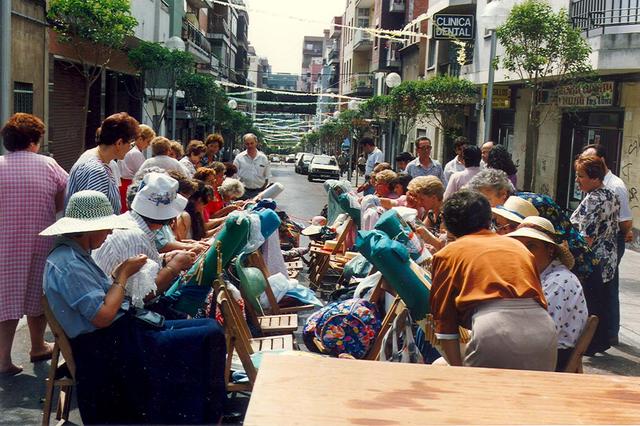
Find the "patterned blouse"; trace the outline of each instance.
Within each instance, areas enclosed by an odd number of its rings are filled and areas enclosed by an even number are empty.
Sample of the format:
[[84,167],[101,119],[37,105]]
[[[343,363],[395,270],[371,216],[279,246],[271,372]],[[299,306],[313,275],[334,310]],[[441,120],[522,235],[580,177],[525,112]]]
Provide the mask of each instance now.
[[519,192],[516,195],[532,203],[538,211],[540,216],[550,221],[553,225],[560,238],[568,243],[571,252],[575,259],[575,265],[572,271],[583,282],[592,272],[595,266],[601,263],[599,259],[588,245],[584,238],[573,225],[569,217],[555,202],[549,195],[528,192]]
[[588,311],[581,284],[575,275],[569,271],[567,267],[557,260],[553,260],[540,275],[543,293],[547,301],[547,309],[555,324],[558,335],[558,349],[564,349],[574,347],[585,326],[588,316]]
[[618,221],[620,205],[616,195],[608,189],[601,187],[586,194],[582,201],[571,217],[571,221],[585,238],[592,238],[592,248],[596,255],[601,260],[602,270],[602,278],[605,283],[612,280],[615,274],[617,262],[617,243]]

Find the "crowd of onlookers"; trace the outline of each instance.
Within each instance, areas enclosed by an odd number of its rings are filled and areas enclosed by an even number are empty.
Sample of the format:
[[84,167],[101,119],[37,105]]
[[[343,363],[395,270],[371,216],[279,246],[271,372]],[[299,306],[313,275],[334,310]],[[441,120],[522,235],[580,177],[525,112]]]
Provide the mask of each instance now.
[[[605,151],[601,145],[587,145],[574,163],[577,185],[584,195],[579,206],[572,214],[559,207],[549,195],[517,191],[517,168],[503,145],[488,142],[479,147],[468,143],[463,136],[453,142],[456,156],[444,166],[431,157],[432,142],[426,136],[415,141],[416,157],[406,151],[397,156],[395,169],[383,160],[383,154],[370,137],[359,141],[368,158],[363,163],[367,181],[357,189],[361,210],[361,230],[374,229],[378,219],[386,210],[399,206],[411,207],[417,210],[417,219],[411,225],[433,256],[429,265],[433,278],[431,306],[437,325],[436,331],[451,354],[450,363],[463,363],[457,344],[448,344],[447,339],[457,339],[457,325],[473,328],[473,345],[468,345],[464,364],[473,365],[562,370],[590,315],[599,316],[599,326],[586,354],[592,355],[618,344],[619,321],[618,266],[624,251],[624,243],[632,239],[632,216],[624,183],[608,169]],[[511,307],[512,299],[534,300],[536,304]],[[556,333],[549,333],[548,318],[554,319]],[[540,317],[534,306],[546,308],[549,314]],[[555,352],[552,359],[547,350],[552,337]],[[504,336],[520,343],[509,346]],[[526,309],[534,309],[529,316],[522,314]],[[484,345],[477,347],[479,338],[484,340]]]

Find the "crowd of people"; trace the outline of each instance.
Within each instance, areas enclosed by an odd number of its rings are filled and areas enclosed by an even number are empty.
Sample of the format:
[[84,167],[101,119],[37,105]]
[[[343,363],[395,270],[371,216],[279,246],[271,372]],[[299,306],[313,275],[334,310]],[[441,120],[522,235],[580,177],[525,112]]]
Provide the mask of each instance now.
[[[84,152],[67,174],[53,158],[38,154],[45,123],[31,114],[17,113],[0,130],[7,154],[0,158],[1,192],[0,224],[6,229],[2,236],[0,266],[0,376],[20,374],[22,367],[12,362],[11,349],[18,321],[26,314],[31,338],[31,362],[51,359],[53,344],[44,340],[46,326],[42,294],[70,341],[77,367],[78,403],[84,423],[210,423],[219,420],[225,393],[223,373],[226,350],[223,330],[213,319],[185,320],[191,316],[171,307],[177,300],[162,300],[166,291],[193,265],[197,256],[209,248],[209,238],[217,234],[230,213],[240,210],[267,186],[271,171],[257,148],[257,136],[248,133],[243,138],[247,150],[237,155],[234,163],[218,162],[224,141],[219,134],[209,135],[205,141],[192,140],[186,145],[166,139],[124,112],[108,116],[96,131],[95,147]],[[141,295],[146,323],[139,320],[140,312],[126,308],[125,294],[128,281],[140,271],[150,282]],[[155,321],[154,328],[144,325]],[[144,155],[150,147],[151,157]]]
[[[253,134],[243,135],[244,148],[230,164],[219,161],[224,139],[216,133],[184,145],[161,136],[124,112],[108,116],[96,131],[95,147],[83,153],[68,173],[51,158],[38,153],[45,125],[34,115],[17,113],[0,130],[7,154],[0,158],[0,224],[4,231],[0,237],[0,376],[18,375],[23,369],[12,362],[11,349],[18,321],[26,314],[31,340],[31,362],[50,359],[53,345],[44,339],[43,294],[71,343],[77,367],[78,404],[85,423],[207,423],[219,420],[225,395],[223,372],[226,352],[224,331],[214,319],[194,319],[180,308],[180,297],[206,299],[209,288],[192,288],[166,296],[224,226],[226,219],[267,190],[271,176],[270,165]],[[608,170],[605,150],[599,145],[588,145],[575,161],[576,182],[585,195],[577,209],[569,216],[546,194],[517,191],[517,169],[505,147],[488,142],[478,148],[459,137],[454,144],[456,157],[444,166],[431,157],[432,141],[426,136],[415,141],[416,157],[407,152],[397,155],[395,171],[371,137],[359,141],[367,157],[363,164],[367,180],[353,195],[360,210],[358,229],[372,230],[386,210],[406,206],[416,213],[409,223],[428,255],[424,264],[432,276],[430,307],[447,362],[452,365],[562,371],[591,313],[601,321],[588,353],[602,352],[619,342],[618,268],[626,242],[631,238],[632,220],[625,184]],[[139,297],[144,313],[126,308],[127,283],[138,273],[151,278]],[[473,330],[465,351],[461,351],[458,332],[460,326]]]
[[[416,157],[407,152],[397,155],[395,171],[390,164],[378,160],[382,155],[371,139],[364,138],[361,142],[363,152],[374,154],[374,160],[366,161],[367,181],[356,190],[361,211],[361,230],[375,229],[378,218],[387,210],[399,206],[411,207],[417,211],[415,222],[410,224],[432,256],[428,264],[433,280],[431,307],[436,324],[436,334],[442,340],[449,364],[562,371],[590,315],[599,317],[599,326],[586,354],[592,355],[618,344],[619,320],[618,269],[625,242],[631,240],[632,216],[624,183],[607,168],[606,152],[601,145],[587,145],[575,162],[576,182],[584,196],[579,206],[570,216],[547,195],[517,190],[517,168],[503,145],[488,142],[479,147],[468,143],[463,136],[454,141],[455,157],[443,167],[431,155],[432,144],[430,138],[422,137],[415,141]],[[459,325],[473,330],[472,339],[464,354],[460,353],[457,330]]]

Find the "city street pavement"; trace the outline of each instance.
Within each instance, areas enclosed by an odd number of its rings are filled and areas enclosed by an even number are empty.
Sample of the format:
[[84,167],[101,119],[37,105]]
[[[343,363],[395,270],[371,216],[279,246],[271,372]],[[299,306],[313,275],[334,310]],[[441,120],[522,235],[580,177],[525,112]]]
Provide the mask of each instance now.
[[[620,345],[594,357],[585,359],[585,373],[640,376],[640,254],[627,249],[621,264],[620,297],[621,301],[621,317]],[[37,424],[41,422],[41,412],[44,393],[44,383],[49,367],[49,362],[31,364],[28,359],[29,339],[26,321],[22,320],[19,326],[13,348],[14,363],[24,366],[25,370],[22,374],[9,378],[0,379],[0,425],[14,425]],[[295,174],[292,164],[273,165],[273,180],[284,184],[285,190],[277,199],[280,208],[286,211],[295,219],[302,222],[319,214],[326,201],[326,195],[321,182],[308,183],[306,176]],[[71,421],[80,425],[79,413],[74,404],[71,416]],[[51,341],[52,337],[49,332],[48,337]]]

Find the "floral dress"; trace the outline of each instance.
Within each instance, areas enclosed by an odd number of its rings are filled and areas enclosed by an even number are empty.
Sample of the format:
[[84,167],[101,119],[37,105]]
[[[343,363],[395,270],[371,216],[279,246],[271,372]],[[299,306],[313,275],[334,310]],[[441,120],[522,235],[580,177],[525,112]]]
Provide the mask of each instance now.
[[568,243],[569,248],[575,260],[575,264],[572,271],[582,282],[591,274],[594,268],[600,263],[599,259],[588,245],[584,238],[573,225],[568,214],[559,206],[555,202],[551,197],[545,194],[540,194],[529,192],[518,192],[516,195],[532,203],[538,211],[540,216],[550,221],[553,225],[560,238]]
[[600,187],[586,194],[581,203],[571,216],[571,221],[585,238],[591,238],[593,242],[591,247],[601,262],[602,268],[602,278],[605,283],[612,280],[615,274],[617,263],[617,243],[618,221],[620,205],[615,193],[604,187]]

